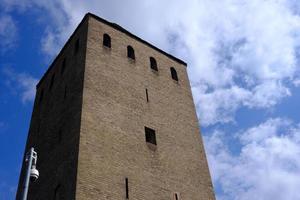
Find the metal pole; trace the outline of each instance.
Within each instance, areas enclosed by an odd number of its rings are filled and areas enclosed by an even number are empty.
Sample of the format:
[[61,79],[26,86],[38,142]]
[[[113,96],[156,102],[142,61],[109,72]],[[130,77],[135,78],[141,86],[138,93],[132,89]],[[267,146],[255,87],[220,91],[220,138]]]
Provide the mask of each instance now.
[[32,146],[29,152],[28,153],[30,154],[26,155],[25,163],[26,162],[28,163],[27,168],[25,179],[23,191],[23,195],[22,200],[27,200],[28,189],[29,187],[30,176],[30,172],[31,170],[33,157],[34,149]]

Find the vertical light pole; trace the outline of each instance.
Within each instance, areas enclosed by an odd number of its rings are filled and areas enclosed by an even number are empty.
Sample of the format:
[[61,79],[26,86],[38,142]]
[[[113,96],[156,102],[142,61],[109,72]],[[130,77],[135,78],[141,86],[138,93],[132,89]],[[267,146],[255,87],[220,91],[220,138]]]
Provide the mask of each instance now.
[[27,167],[25,179],[24,183],[23,192],[22,200],[27,200],[28,189],[29,187],[30,178],[32,178],[34,180],[38,179],[39,175],[39,173],[37,169],[36,170],[37,157],[37,153],[35,152],[33,147],[31,147],[29,151],[26,155],[25,162],[27,163]]

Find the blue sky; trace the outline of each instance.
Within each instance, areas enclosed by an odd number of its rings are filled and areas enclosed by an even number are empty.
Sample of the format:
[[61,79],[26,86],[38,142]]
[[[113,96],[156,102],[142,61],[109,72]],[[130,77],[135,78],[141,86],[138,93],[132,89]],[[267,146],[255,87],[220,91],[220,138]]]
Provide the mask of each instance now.
[[0,199],[14,199],[25,144],[28,131],[35,91],[35,85],[86,12],[91,12],[110,21],[115,22],[142,38],[162,49],[188,62],[188,70],[207,155],[212,178],[218,200],[246,200],[250,199],[295,200],[300,199],[299,189],[300,185],[300,122],[299,118],[300,78],[299,74],[300,36],[300,2],[296,0],[209,0],[167,1],[151,0],[139,1],[130,0],[126,2],[115,0],[106,1],[92,0],[87,2],[76,0],[55,0],[51,1],[41,0],[0,0],[0,168]]

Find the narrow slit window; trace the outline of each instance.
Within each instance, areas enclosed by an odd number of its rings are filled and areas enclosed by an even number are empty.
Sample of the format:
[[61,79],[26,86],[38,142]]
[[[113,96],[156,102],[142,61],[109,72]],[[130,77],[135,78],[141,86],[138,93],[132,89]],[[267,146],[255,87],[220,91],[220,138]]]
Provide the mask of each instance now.
[[37,134],[41,133],[40,132],[40,125],[41,127],[40,123],[41,125],[40,121],[41,120],[39,120],[37,128]]
[[53,74],[51,78],[49,89],[51,91],[52,88],[54,83],[55,78],[55,74]]
[[128,47],[127,45],[127,57],[132,59],[135,60],[135,55],[133,47],[129,45]]
[[146,98],[147,102],[149,102],[148,89],[145,89],[146,94]]
[[180,196],[178,192],[175,192],[174,195],[174,200],[180,200]]
[[145,132],[146,142],[149,143],[156,145],[157,145],[156,141],[156,137],[155,130],[151,129],[152,128],[145,127]]
[[54,193],[54,198],[52,199],[56,200],[60,200],[62,198],[61,193],[61,185],[60,184],[56,186]]
[[66,58],[64,58],[62,64],[61,70],[61,74],[63,74],[65,70],[66,66]]
[[108,34],[104,34],[103,37],[103,46],[110,48],[111,48],[111,39],[109,35]]
[[62,129],[59,129],[59,130],[57,138],[58,141],[56,142],[61,143],[62,139]]
[[79,41],[79,39],[77,39],[75,44],[74,53],[75,54],[77,54],[79,50],[79,44],[80,46]]
[[158,71],[157,63],[155,59],[156,58],[150,57],[150,66],[152,70]]
[[126,199],[129,199],[129,189],[128,182],[128,178],[125,178],[125,182],[126,192]]
[[172,67],[170,68],[171,74],[171,76],[173,80],[178,81],[178,78],[177,73],[174,67]]
[[63,99],[65,100],[67,96],[67,86],[65,86],[64,91],[64,98]]
[[44,94],[44,90],[42,89],[40,93],[39,102],[40,104],[42,102]]

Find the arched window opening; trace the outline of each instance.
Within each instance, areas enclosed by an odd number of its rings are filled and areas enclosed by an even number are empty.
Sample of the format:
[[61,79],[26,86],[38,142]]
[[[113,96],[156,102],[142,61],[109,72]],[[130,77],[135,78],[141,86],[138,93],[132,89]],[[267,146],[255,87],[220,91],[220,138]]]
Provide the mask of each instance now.
[[158,71],[157,63],[155,59],[156,58],[150,57],[150,65],[151,69],[156,70],[154,71]]
[[49,85],[49,90],[51,90],[53,86],[55,78],[55,74],[53,74],[51,78],[50,87]]
[[111,39],[109,35],[108,34],[104,34],[103,37],[103,46],[110,48],[111,48]]
[[171,72],[171,76],[173,80],[178,81],[178,78],[177,73],[175,69],[176,68],[171,67],[170,70]]
[[134,60],[135,60],[135,55],[134,50],[132,46],[127,46],[127,54],[128,58],[130,58]]

